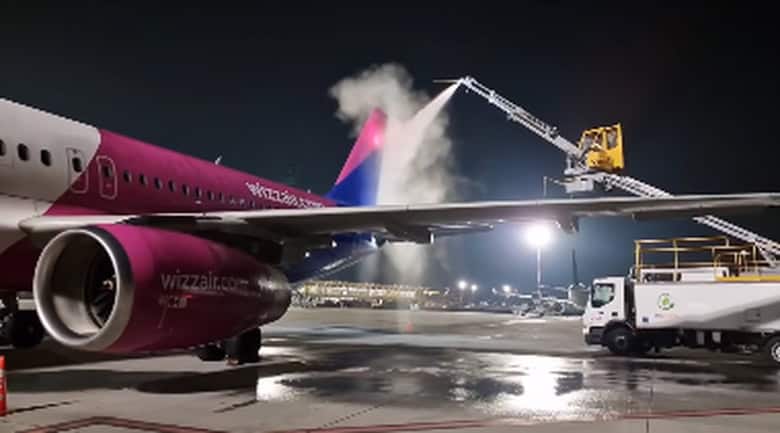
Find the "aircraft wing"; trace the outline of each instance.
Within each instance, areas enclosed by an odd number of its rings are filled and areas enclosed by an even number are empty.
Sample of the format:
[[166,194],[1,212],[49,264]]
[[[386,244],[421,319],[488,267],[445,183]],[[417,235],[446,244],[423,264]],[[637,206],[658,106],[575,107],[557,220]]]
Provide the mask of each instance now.
[[347,233],[367,232],[386,236],[391,239],[425,242],[434,236],[487,230],[497,224],[536,220],[555,221],[564,228],[576,228],[577,220],[582,217],[618,216],[640,219],[659,217],[667,218],[738,213],[780,206],[780,193],[755,193],[751,194],[687,195],[659,198],[625,197],[517,201],[492,201],[459,203],[287,209],[129,215],[65,216],[39,216],[22,221],[19,226],[30,234],[52,234],[66,229],[96,224],[125,223],[166,227],[187,231],[214,230],[282,240],[323,237]]

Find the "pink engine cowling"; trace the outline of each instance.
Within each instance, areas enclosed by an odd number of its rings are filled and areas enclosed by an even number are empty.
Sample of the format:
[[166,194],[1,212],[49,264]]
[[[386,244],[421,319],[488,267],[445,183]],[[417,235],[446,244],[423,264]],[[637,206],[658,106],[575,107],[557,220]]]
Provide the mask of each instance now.
[[66,346],[88,350],[122,353],[190,347],[232,337],[244,331],[278,319],[285,313],[290,303],[291,291],[285,276],[277,270],[236,249],[192,235],[159,229],[127,225],[104,225],[64,231],[51,240],[43,250],[36,266],[33,288],[37,310],[43,324],[50,336]]

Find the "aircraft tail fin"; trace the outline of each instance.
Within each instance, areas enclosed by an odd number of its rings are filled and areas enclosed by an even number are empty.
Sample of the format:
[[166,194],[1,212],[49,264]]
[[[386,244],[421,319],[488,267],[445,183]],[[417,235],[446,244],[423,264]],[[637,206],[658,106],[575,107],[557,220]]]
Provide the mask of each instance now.
[[359,206],[370,206],[377,204],[377,199],[381,166],[381,156],[385,138],[386,114],[378,109],[374,109],[364,124],[360,133],[332,188],[326,196],[342,205]]

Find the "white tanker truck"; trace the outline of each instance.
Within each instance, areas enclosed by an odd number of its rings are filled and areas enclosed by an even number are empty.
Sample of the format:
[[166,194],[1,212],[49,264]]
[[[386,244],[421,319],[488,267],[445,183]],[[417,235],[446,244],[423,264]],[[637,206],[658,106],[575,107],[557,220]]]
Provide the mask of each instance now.
[[768,263],[754,245],[735,245],[726,237],[699,237],[635,241],[635,264],[627,277],[607,277],[594,280],[583,318],[583,332],[586,344],[606,346],[614,355],[639,355],[650,351],[679,346],[732,352],[737,351],[760,352],[766,360],[780,366],[780,273],[773,263]]

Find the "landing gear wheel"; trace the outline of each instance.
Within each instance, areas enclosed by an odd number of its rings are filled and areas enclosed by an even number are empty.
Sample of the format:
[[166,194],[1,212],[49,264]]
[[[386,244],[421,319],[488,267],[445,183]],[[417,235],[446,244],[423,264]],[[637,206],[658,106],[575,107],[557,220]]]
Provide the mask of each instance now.
[[43,327],[38,318],[37,314],[33,311],[15,311],[8,319],[7,325],[7,333],[10,343],[16,348],[30,348],[38,345],[43,339],[45,332]]
[[610,331],[604,336],[606,345],[612,354],[623,356],[630,355],[634,349],[635,343],[635,337],[629,329],[621,327]]
[[225,350],[221,347],[215,344],[207,344],[209,345],[202,346],[195,349],[195,355],[201,360],[206,362],[215,361],[220,361],[224,360],[226,355]]
[[246,363],[253,363],[259,361],[259,351],[261,347],[262,334],[259,328],[242,333],[238,336],[231,338],[226,341],[225,347],[228,358],[228,363],[232,365],[238,365]]
[[769,362],[774,366],[780,367],[780,336],[775,336],[766,341],[763,347],[763,352],[765,360]]

